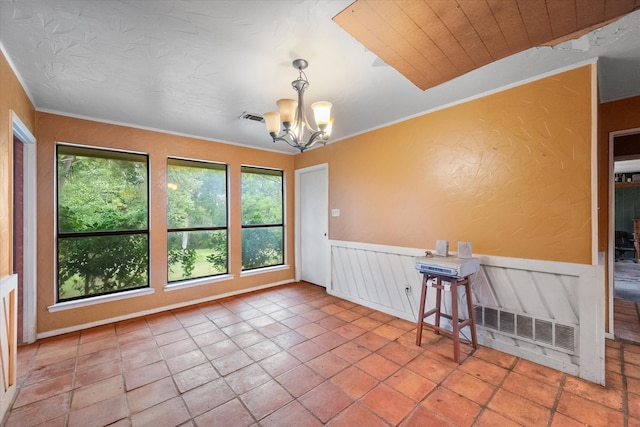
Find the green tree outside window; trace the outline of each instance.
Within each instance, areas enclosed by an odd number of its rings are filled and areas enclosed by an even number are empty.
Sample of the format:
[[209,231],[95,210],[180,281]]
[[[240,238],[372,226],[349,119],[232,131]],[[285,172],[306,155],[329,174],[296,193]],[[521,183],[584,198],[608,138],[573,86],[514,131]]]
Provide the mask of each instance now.
[[283,171],[273,170],[250,167],[242,167],[242,270],[247,270],[284,264],[284,224]]
[[228,273],[227,189],[227,178],[226,165],[169,158],[167,172],[168,272],[168,281],[173,282]]
[[63,301],[111,293],[148,286],[148,164],[146,155],[86,148],[68,145],[57,145],[57,290],[58,301]]

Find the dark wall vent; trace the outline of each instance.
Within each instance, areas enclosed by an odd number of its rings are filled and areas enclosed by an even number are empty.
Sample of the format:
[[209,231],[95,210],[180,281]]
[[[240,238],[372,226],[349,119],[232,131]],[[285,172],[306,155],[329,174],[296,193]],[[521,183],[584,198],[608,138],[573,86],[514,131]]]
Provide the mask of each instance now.
[[565,325],[557,324],[555,326],[556,335],[555,336],[555,345],[562,348],[569,350],[574,350],[575,340],[574,332],[574,328]]
[[484,322],[484,326],[494,329],[498,329],[499,327],[498,319],[499,313],[498,315],[498,310],[486,307],[485,309]]
[[516,337],[547,346],[561,351],[575,353],[577,349],[577,325],[572,326],[558,323],[550,319],[542,319],[523,313],[515,313],[510,311],[496,308],[477,305],[473,307],[477,326],[495,330],[510,336]]
[[501,331],[513,334],[515,333],[515,315],[509,312],[501,311],[500,314],[500,324],[499,326]]
[[553,325],[551,322],[539,319],[535,319],[535,330],[534,339],[548,344],[553,344]]
[[264,118],[260,115],[251,113],[244,111],[239,117],[239,118],[258,122],[264,122]]
[[530,339],[533,339],[533,320],[531,317],[523,315],[517,315],[517,335],[523,337]]

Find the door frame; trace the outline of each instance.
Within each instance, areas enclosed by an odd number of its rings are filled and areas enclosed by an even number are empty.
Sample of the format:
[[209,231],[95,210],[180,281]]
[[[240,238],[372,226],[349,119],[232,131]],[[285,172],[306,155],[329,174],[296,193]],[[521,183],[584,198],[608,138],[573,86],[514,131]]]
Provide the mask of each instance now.
[[[295,280],[300,282],[302,274],[301,251],[302,240],[301,231],[301,208],[300,204],[301,196],[301,174],[319,171],[325,171],[327,183],[327,190],[326,199],[327,209],[329,206],[329,163],[323,163],[317,165],[295,170],[295,225],[294,229],[295,235]],[[329,290],[331,283],[331,258],[329,240],[327,235],[326,243],[327,261],[327,265],[325,269],[325,287]],[[327,217],[327,227],[329,227],[329,222]],[[328,217],[328,208],[326,214]],[[327,233],[330,231],[327,228]]]
[[22,342],[27,343],[36,342],[37,332],[37,236],[37,172],[36,139],[25,124],[21,120],[16,113],[12,110],[12,135],[23,143],[23,177],[24,181],[23,206],[23,303],[21,308],[23,312],[23,333]]
[[608,272],[607,277],[608,287],[608,318],[609,330],[605,337],[614,339],[615,335],[614,316],[614,301],[615,291],[614,287],[615,249],[615,196],[614,169],[615,165],[614,150],[614,143],[616,137],[640,133],[640,127],[609,132],[608,185],[609,190],[608,205],[608,247],[607,268]]

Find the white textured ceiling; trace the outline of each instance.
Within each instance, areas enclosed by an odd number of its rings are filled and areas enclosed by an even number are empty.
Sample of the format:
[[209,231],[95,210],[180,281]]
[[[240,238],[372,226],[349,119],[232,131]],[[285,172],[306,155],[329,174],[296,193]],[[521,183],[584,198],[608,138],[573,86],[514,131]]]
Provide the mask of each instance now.
[[306,97],[307,105],[318,100],[333,101],[334,141],[488,91],[599,56],[599,84],[601,102],[640,94],[640,10],[579,39],[553,47],[533,48],[473,71],[461,77],[425,91],[420,90],[396,71],[383,63],[330,19],[350,4],[350,0],[253,1],[105,0],[0,0],[0,43],[38,110],[122,124],[290,153],[296,152],[282,142],[273,144],[262,123],[239,119],[244,111],[260,114],[275,109],[275,99],[296,96],[289,83],[298,76],[291,64],[292,59],[303,58],[311,63],[306,71],[310,84]]

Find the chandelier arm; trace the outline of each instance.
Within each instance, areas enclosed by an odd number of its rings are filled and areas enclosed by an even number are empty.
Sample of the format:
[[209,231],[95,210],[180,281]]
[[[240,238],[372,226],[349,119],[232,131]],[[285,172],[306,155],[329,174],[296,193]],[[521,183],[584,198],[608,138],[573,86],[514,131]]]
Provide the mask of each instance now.
[[321,130],[320,130],[313,133],[310,137],[308,141],[304,143],[300,143],[295,134],[291,131],[287,131],[279,136],[272,136],[273,142],[281,141],[286,143],[290,146],[294,148],[298,149],[302,152],[307,149],[312,147],[319,142],[326,146],[327,139],[325,133]]
[[[299,144],[300,139],[297,134],[290,129],[292,128],[288,129],[287,129],[283,135],[281,135],[282,139],[283,137],[287,143],[293,147],[297,147],[300,146],[300,142]],[[288,139],[285,137],[289,137]]]
[[286,135],[273,137],[273,142],[281,141],[286,143],[292,147],[295,148],[300,148],[300,145],[295,142],[296,141],[292,141],[289,139],[285,137],[288,135],[284,134]]
[[325,133],[323,130],[317,130],[311,135],[309,140],[305,146],[309,147],[321,141],[326,142]]
[[287,129],[284,133],[278,136],[276,135],[272,135],[273,142],[280,141],[287,143],[290,147],[300,149],[301,153],[306,146],[300,144],[298,139],[296,135],[291,130]]

